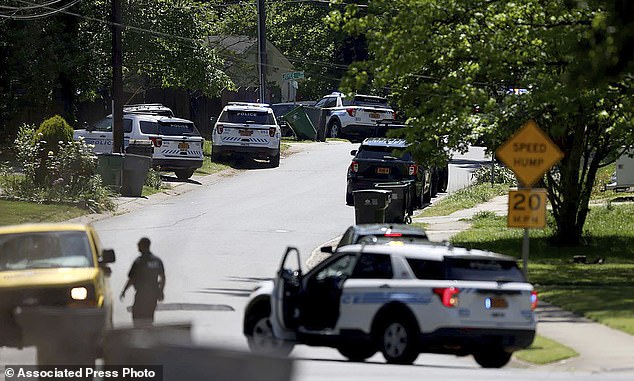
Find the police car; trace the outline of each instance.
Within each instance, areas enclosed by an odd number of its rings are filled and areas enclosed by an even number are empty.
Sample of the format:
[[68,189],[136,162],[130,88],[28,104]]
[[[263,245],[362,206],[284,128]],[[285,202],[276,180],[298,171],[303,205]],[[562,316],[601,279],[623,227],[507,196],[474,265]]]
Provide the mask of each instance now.
[[[136,105],[138,107],[124,109],[123,125],[124,135],[124,149],[128,146],[131,140],[150,140],[153,146],[152,165],[163,171],[173,171],[179,179],[186,179],[191,177],[196,169],[201,167],[203,162],[203,146],[204,140],[192,121],[170,116],[171,110],[153,109]],[[87,144],[94,146],[93,151],[97,153],[111,153],[113,144],[112,123],[112,116],[110,115],[87,128],[74,131],[74,140],[78,140],[81,136]]]
[[411,364],[423,352],[473,356],[482,367],[497,368],[507,364],[513,352],[530,346],[535,336],[537,295],[532,285],[528,283],[513,258],[489,252],[465,249],[436,244],[404,244],[397,241],[387,245],[350,245],[340,248],[331,256],[305,274],[301,271],[299,253],[294,247],[287,249],[276,277],[258,287],[251,295],[245,310],[243,330],[252,351],[281,355],[288,355],[295,344],[333,347],[351,361],[363,361],[380,351],[388,363]]
[[215,124],[212,134],[212,157],[213,161],[219,161],[226,156],[231,156],[235,158],[246,157],[265,159],[270,161],[271,166],[278,167],[280,160],[280,145],[281,131],[271,108],[266,104],[234,102],[230,102],[223,110]]

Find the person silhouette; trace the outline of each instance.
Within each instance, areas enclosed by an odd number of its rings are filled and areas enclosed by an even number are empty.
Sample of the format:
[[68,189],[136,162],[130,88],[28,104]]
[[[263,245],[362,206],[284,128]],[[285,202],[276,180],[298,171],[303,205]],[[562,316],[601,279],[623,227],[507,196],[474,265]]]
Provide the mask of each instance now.
[[154,321],[154,314],[158,301],[164,300],[164,289],[166,280],[163,262],[150,251],[150,241],[146,236],[139,240],[137,245],[140,254],[133,263],[128,274],[128,279],[120,295],[120,301],[124,299],[126,291],[130,286],[134,286],[136,291],[134,302],[132,308],[133,327],[151,326]]

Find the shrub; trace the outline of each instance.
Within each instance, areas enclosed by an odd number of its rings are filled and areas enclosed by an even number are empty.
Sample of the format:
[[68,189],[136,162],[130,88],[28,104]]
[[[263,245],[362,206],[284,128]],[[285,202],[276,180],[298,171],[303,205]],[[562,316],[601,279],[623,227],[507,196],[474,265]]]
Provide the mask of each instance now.
[[162,180],[159,172],[152,168],[151,167],[148,171],[145,183],[144,185],[151,187],[157,190],[161,188],[162,184]]
[[[494,165],[494,171],[493,182],[497,184],[506,184],[512,186],[516,186],[517,184],[516,178],[514,174],[511,170],[506,167],[498,165]],[[490,165],[485,165],[477,169],[471,174],[475,184],[480,184],[491,183],[491,169]]]
[[66,143],[73,140],[73,128],[67,123],[65,119],[58,115],[57,115],[45,120],[40,126],[36,132],[36,136],[41,142],[43,146],[47,151],[56,153],[60,143]]
[[96,159],[89,146],[83,140],[60,142],[54,151],[49,151],[42,146],[42,141],[36,138],[38,135],[33,126],[23,125],[19,130],[15,141],[16,157],[21,168],[22,174],[17,175],[8,167],[0,168],[0,186],[6,197],[36,202],[50,202],[78,204],[93,211],[110,210],[114,208],[114,204],[110,198],[111,194],[101,183],[101,177],[95,173],[96,167]]

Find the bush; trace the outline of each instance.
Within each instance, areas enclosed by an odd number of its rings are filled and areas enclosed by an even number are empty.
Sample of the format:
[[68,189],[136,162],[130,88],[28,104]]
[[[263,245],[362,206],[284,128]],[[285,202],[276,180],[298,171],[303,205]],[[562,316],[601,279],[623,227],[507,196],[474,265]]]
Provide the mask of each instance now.
[[162,180],[159,172],[152,168],[150,168],[147,174],[146,180],[144,185],[151,187],[157,190],[161,188],[162,184]]
[[14,174],[10,167],[0,168],[0,187],[4,193],[5,197],[36,202],[49,202],[78,204],[93,211],[110,210],[114,208],[114,204],[110,198],[111,194],[101,183],[101,177],[95,173],[96,167],[96,159],[90,148],[83,140],[58,143],[54,151],[45,149],[33,126],[23,125],[19,130],[15,142],[16,158],[21,166],[22,174]]
[[[516,186],[517,184],[516,178],[514,173],[509,169],[505,167],[499,165],[495,165],[494,170],[494,175],[493,182],[496,184],[506,184],[510,186]],[[475,184],[482,184],[491,183],[491,169],[490,165],[486,165],[479,168],[472,173],[472,177]]]
[[56,153],[60,143],[65,143],[73,141],[73,128],[67,123],[65,119],[58,115],[57,115],[45,120],[40,126],[36,132],[36,137],[41,141],[42,145],[47,151]]

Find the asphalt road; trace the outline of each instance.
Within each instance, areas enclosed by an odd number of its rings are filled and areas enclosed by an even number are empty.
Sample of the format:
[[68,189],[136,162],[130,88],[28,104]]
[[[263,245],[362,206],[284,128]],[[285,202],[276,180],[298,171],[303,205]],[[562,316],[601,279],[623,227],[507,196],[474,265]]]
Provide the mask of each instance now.
[[[346,170],[350,160],[349,152],[357,146],[340,142],[308,144],[281,163],[279,168],[257,168],[244,170],[208,185],[158,203],[149,203],[139,210],[99,221],[95,225],[105,246],[115,249],[117,256],[111,280],[114,296],[118,295],[125,281],[128,268],[137,254],[136,243],[141,236],[148,236],[152,241],[152,251],[163,259],[167,274],[166,298],[156,315],[158,324],[189,322],[193,324],[195,342],[206,345],[246,351],[246,341],[242,334],[242,318],[247,296],[260,280],[273,277],[286,246],[298,247],[305,260],[314,248],[340,234],[354,222],[354,210],[344,203]],[[531,380],[546,376],[533,370],[518,369],[516,364],[500,370],[483,370],[469,357],[421,355],[414,366],[397,366],[385,365],[381,356],[376,354],[366,365],[349,363],[333,349],[298,346],[292,354],[297,359],[294,380],[340,380],[434,379],[455,380],[468,378],[476,380],[502,379]],[[470,182],[470,171],[486,159],[480,149],[474,148],[469,154],[457,156],[450,168],[449,192],[455,191]],[[0,353],[0,363],[27,364],[34,362],[34,350],[19,351],[2,349]],[[114,312],[115,327],[131,326],[131,317],[126,308],[133,301],[131,291],[123,303],[117,301]],[[605,380],[609,378],[591,374],[547,373],[549,380]]]

